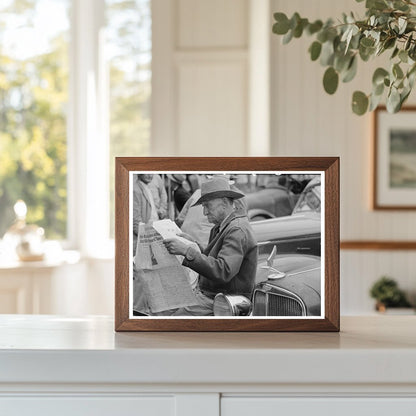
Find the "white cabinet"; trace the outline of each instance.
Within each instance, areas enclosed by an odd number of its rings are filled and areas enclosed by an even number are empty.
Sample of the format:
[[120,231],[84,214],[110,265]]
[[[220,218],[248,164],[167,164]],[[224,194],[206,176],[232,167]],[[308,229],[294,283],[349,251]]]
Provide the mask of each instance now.
[[262,416],[291,415],[326,416],[350,416],[354,415],[377,416],[390,416],[396,414],[402,416],[414,416],[416,413],[416,398],[330,398],[326,397],[322,398],[300,398],[246,397],[224,397],[221,402],[221,416],[252,416],[258,414]]
[[51,416],[55,415],[64,416],[116,416],[123,415],[146,416],[175,416],[175,398],[171,396],[139,397],[104,397],[91,395],[86,397],[72,396],[68,396],[64,397],[60,396],[41,395],[41,397],[28,397],[0,398],[0,404],[1,414],[9,416],[21,416],[28,413],[32,416]]
[[5,314],[31,314],[52,313],[51,300],[51,291],[56,267],[33,267],[33,268],[19,267],[15,268],[0,268],[0,313]]
[[101,315],[109,315],[114,309],[114,296],[113,292],[114,280],[114,259],[80,259],[79,253],[74,251],[64,251],[58,259],[35,262],[8,261],[0,255],[0,314],[41,314],[86,315],[94,314]]
[[152,416],[304,416],[362,416],[416,416],[416,316],[399,316],[345,317],[341,319],[341,333],[115,333],[113,320],[106,317],[81,317],[75,318],[41,315],[0,316],[0,415],[15,416],[29,413],[33,416],[85,416],[141,415]]

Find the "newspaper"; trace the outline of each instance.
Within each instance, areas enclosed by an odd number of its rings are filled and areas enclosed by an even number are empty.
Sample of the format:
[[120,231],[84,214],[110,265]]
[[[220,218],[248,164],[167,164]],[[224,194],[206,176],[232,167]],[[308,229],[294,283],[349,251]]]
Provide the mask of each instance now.
[[182,232],[175,222],[169,219],[165,219],[163,220],[155,221],[152,225],[155,230],[165,239],[176,238],[188,245],[193,245],[194,243],[180,236]]
[[[189,246],[193,246],[200,253],[200,247],[195,243],[178,235],[182,233],[181,229],[176,225],[176,223],[169,219],[165,219],[163,220],[155,221],[152,225],[155,230],[165,239],[176,238],[184,243]],[[187,269],[189,279],[192,289],[195,289],[198,283],[199,274],[191,269]],[[178,262],[182,264],[184,257],[177,255]]]
[[164,245],[162,236],[152,226],[140,226],[140,232],[139,239],[136,250],[135,263],[138,268],[142,270],[139,276],[142,281],[147,301],[151,312],[156,313],[172,309],[194,305],[197,303],[195,296],[189,281],[189,276],[187,270],[179,261],[176,256],[169,253]]

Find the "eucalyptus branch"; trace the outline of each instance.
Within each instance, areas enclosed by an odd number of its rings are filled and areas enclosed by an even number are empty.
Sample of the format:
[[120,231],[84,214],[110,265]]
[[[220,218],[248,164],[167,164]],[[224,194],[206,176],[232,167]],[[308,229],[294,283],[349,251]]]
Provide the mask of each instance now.
[[274,13],[276,22],[273,26],[273,32],[279,35],[283,35],[283,43],[288,43],[294,38],[298,38],[307,33],[315,38],[309,49],[310,56],[313,61],[319,60],[320,64],[326,68],[323,79],[324,90],[329,94],[334,94],[338,87],[339,81],[350,82],[357,74],[357,60],[368,61],[392,49],[391,57],[392,65],[387,68],[377,68],[374,72],[372,82],[372,91],[369,95],[357,90],[353,93],[352,108],[355,113],[361,115],[376,108],[383,96],[387,92],[386,101],[387,109],[391,112],[398,112],[414,87],[416,75],[416,22],[416,3],[409,0],[366,0],[366,19],[356,19],[353,14],[347,15],[335,25],[332,19],[328,19],[325,23],[320,20],[312,22],[296,13],[290,19],[283,13]]

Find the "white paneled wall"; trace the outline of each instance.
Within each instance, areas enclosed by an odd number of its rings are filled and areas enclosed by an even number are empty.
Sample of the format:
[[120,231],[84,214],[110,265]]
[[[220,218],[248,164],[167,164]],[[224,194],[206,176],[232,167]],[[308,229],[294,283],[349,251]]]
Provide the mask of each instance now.
[[231,156],[236,154],[244,155],[246,150],[247,101],[246,86],[247,82],[246,57],[238,53],[218,58],[218,51],[207,58],[205,53],[198,56],[192,57],[190,61],[185,58],[180,59],[180,64],[178,68],[178,83],[180,87],[178,93],[178,155],[218,155],[218,149],[221,149],[221,154]]
[[[370,207],[372,168],[372,123],[371,114],[359,117],[352,114],[350,107],[352,91],[359,89],[370,93],[372,71],[382,63],[382,58],[369,63],[359,63],[359,76],[349,84],[341,84],[334,97],[327,95],[322,88],[323,67],[316,63],[311,62],[307,51],[312,40],[308,37],[293,40],[289,45],[282,45],[278,36],[272,36],[272,96],[271,127],[272,133],[271,146],[273,155],[286,156],[305,156],[332,155],[341,157],[341,240],[416,240],[416,212],[372,211]],[[353,251],[341,251],[341,307],[343,313],[365,313],[372,310],[372,302],[368,295],[368,289],[375,280],[385,273],[395,277],[403,287],[414,295],[416,291],[416,253],[412,251],[395,252]],[[295,11],[310,19],[342,16],[342,12],[356,11],[363,17],[363,6],[351,0],[272,0],[272,12],[281,11],[291,15]],[[409,101],[415,103],[415,94]]]
[[408,295],[410,301],[414,304],[416,303],[416,257],[412,251],[408,252],[404,251],[391,252],[377,251],[348,251],[341,251],[341,310],[342,314],[366,314],[374,310],[374,302],[369,295],[369,291],[374,281],[378,279],[380,276],[387,275],[396,277],[400,284],[400,286]]
[[180,49],[223,49],[227,48],[231,49],[238,48],[245,49],[248,45],[248,0],[175,0],[177,3],[177,47]]
[[153,7],[154,34],[153,39],[153,82],[156,87],[153,91],[152,136],[152,155],[204,156],[242,156],[247,153],[249,116],[248,105],[249,78],[248,73],[249,41],[248,17],[249,13],[249,0],[154,0]]
[[[281,156],[341,156],[341,240],[416,240],[416,212],[372,211],[370,205],[372,170],[372,115],[359,117],[352,114],[350,103],[353,90],[370,91],[372,71],[383,62],[359,63],[359,76],[349,84],[341,83],[335,96],[328,96],[322,89],[323,67],[310,61],[307,50],[313,39],[306,37],[293,39],[289,45],[282,45],[280,37],[271,34],[272,12],[281,11],[291,14],[295,11],[311,19],[341,16],[342,12],[354,11],[363,16],[363,5],[349,0],[153,0],[153,106],[152,151],[153,155],[214,156],[272,155]],[[415,252],[341,251],[342,313],[367,313],[372,311],[372,302],[368,295],[368,289],[375,280],[385,273],[395,277],[403,287],[412,293],[416,293]],[[414,93],[409,102],[416,103]]]

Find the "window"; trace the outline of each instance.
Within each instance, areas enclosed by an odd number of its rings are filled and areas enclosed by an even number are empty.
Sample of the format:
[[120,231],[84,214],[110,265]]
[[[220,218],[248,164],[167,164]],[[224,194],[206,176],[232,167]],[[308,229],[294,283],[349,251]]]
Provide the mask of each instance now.
[[100,251],[99,244],[113,236],[114,210],[114,157],[128,155],[148,155],[150,136],[151,55],[151,0],[4,0],[0,6],[0,238],[14,220],[13,206],[17,199],[23,199],[28,206],[27,221],[44,227],[48,239],[69,240],[70,245],[92,255]]
[[114,156],[141,156],[149,154],[150,122],[151,70],[151,7],[150,0],[107,0],[106,15],[107,43],[107,52],[109,69],[110,123],[109,131],[110,141],[109,151],[110,155],[110,235],[114,237]]
[[24,199],[28,206],[27,222],[36,223],[45,228],[47,238],[66,238],[67,213],[67,160],[66,109],[68,97],[68,79],[69,13],[70,5],[68,0],[35,0],[31,1],[3,0],[0,9],[0,166],[0,238],[14,220],[13,206],[18,199]]

